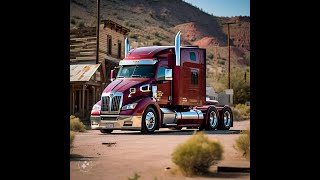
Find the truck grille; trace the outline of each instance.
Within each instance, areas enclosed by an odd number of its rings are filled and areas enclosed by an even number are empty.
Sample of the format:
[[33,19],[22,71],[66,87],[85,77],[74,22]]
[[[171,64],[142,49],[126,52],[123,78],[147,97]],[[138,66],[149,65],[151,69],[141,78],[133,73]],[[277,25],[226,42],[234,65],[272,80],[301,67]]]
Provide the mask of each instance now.
[[110,112],[114,113],[119,112],[120,107],[121,109],[122,97],[124,96],[120,95],[117,95],[117,94],[111,97],[109,96],[111,95],[106,96],[102,96],[101,99],[101,111]]

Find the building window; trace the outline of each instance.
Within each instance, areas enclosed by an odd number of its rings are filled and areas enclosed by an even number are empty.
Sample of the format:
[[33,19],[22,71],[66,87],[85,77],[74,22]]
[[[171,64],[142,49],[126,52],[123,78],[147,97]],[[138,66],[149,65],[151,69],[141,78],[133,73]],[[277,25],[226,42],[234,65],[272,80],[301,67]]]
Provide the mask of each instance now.
[[122,41],[118,40],[118,58],[121,58],[121,42]]
[[195,52],[191,52],[189,53],[190,57],[191,62],[192,61],[196,61],[196,56]]
[[112,53],[112,38],[109,34],[107,37],[107,43],[108,41],[107,45],[108,51],[107,50],[108,55],[111,55]]
[[191,84],[194,85],[198,85],[198,72],[191,72]]

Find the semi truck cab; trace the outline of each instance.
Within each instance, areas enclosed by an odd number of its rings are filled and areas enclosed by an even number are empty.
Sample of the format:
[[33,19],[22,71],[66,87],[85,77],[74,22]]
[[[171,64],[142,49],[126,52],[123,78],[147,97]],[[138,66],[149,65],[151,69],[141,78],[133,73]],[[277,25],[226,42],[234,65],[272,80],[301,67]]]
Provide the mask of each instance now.
[[128,50],[129,44],[126,38],[126,55],[124,59],[120,61],[117,70],[112,70],[110,74],[113,81],[105,88],[101,96],[101,100],[94,105],[91,114],[91,128],[106,133],[112,133],[113,130],[135,130],[149,134],[160,128],[180,129],[184,127],[210,130],[219,129],[229,130],[233,125],[233,116],[231,108],[225,105],[221,106],[211,102],[206,102],[206,50],[195,46],[180,47],[180,32],[178,32],[175,39],[175,46],[156,46],[144,47]]

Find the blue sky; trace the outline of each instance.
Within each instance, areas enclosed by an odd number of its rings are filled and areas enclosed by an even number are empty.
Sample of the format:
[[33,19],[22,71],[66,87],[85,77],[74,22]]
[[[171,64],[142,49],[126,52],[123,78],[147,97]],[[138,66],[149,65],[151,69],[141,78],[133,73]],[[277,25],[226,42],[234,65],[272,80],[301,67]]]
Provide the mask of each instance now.
[[184,0],[184,1],[192,4],[198,7],[203,9],[204,11],[214,15],[215,16],[229,16],[227,17],[234,16],[250,16],[250,0]]

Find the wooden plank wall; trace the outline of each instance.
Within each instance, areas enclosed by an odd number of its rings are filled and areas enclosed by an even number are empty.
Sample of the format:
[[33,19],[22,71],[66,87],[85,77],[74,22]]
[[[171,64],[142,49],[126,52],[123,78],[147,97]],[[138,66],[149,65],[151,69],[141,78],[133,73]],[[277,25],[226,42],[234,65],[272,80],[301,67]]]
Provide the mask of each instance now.
[[96,29],[93,27],[86,27],[86,28],[70,30],[70,61],[73,62],[77,62],[83,60],[95,60],[96,58]]

